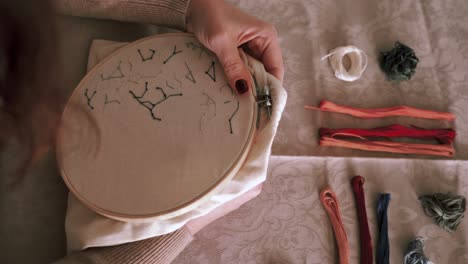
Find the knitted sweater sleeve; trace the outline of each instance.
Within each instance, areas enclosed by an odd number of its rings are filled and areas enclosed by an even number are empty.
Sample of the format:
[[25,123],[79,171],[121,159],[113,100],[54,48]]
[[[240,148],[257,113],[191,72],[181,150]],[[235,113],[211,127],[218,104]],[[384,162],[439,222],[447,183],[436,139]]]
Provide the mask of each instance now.
[[188,244],[193,240],[192,236],[185,227],[166,235],[139,241],[116,246],[100,248],[94,248],[72,254],[54,263],[55,264],[125,264],[129,263],[140,264],[166,264],[171,263]]
[[135,22],[152,24],[169,27],[182,30],[186,30],[186,14],[190,0],[52,0],[54,6],[57,12],[61,14],[85,17],[123,21],[130,22]]

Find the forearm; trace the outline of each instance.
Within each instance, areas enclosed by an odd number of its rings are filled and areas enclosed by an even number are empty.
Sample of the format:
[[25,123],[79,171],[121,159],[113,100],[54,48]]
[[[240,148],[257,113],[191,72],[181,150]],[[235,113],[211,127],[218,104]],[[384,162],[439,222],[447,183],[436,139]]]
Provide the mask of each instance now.
[[146,264],[144,263],[159,264],[167,264],[172,262],[180,253],[193,239],[193,237],[188,230],[184,227],[170,234],[131,243],[116,246],[101,248],[95,248],[70,255],[54,263],[57,264],[70,264],[74,263],[79,264],[116,264],[137,263]]
[[164,26],[182,30],[186,30],[186,16],[190,0],[52,0],[53,3],[58,13],[63,14],[84,17],[88,17],[114,20],[130,22],[146,23]]

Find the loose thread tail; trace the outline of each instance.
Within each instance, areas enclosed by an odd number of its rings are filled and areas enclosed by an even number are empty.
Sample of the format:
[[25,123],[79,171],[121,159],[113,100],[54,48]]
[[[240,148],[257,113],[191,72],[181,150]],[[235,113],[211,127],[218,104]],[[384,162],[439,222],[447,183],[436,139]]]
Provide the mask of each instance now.
[[408,246],[407,253],[405,254],[403,264],[433,264],[429,259],[429,258],[425,256],[424,251],[424,239],[421,237],[416,237],[415,240],[411,241]]
[[356,176],[352,178],[351,182],[356,202],[359,221],[360,238],[361,250],[360,248],[361,256],[360,264],[373,264],[373,253],[371,236],[370,234],[368,220],[366,211],[366,207],[364,191],[363,186],[365,181],[363,177],[359,176]]
[[389,193],[380,194],[377,205],[377,215],[379,236],[377,250],[376,264],[389,264],[390,248],[389,244],[388,231],[388,219],[387,212],[391,196]]
[[349,264],[349,256],[350,254],[349,249],[349,245],[346,233],[342,222],[338,203],[336,195],[330,188],[325,188],[320,194],[320,200],[323,205],[329,216],[338,246],[340,260],[339,264]]

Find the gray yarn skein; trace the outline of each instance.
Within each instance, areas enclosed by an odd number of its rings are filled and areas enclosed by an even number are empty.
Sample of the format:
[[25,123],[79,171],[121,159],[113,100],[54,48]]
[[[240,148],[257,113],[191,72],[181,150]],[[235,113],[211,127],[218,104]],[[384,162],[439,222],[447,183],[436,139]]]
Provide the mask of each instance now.
[[421,237],[416,237],[415,240],[411,241],[408,246],[407,252],[404,258],[403,264],[435,264],[429,260],[424,254],[424,239]]
[[431,195],[424,195],[419,198],[423,207],[425,214],[434,219],[435,222],[441,227],[450,232],[455,231],[458,226],[461,222],[464,216],[464,213],[466,209],[466,201],[465,197],[456,195],[440,193],[436,193]]

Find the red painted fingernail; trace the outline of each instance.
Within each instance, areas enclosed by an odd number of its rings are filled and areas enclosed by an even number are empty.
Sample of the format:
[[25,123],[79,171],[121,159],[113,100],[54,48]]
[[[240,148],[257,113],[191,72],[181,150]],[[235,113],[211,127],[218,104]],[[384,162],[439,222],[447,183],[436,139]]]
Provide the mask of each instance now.
[[237,90],[240,95],[241,93],[241,95],[247,92],[248,90],[249,89],[246,81],[242,79],[238,80],[237,80],[235,84]]

